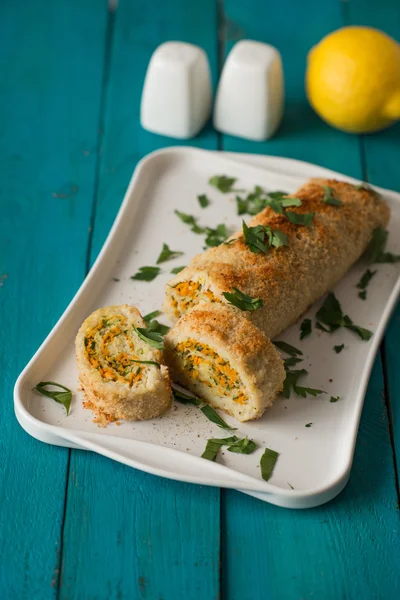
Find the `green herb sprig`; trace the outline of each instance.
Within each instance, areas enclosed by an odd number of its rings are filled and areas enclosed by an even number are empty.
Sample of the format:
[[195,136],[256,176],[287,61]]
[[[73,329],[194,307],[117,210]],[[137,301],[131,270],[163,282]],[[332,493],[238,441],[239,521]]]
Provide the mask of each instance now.
[[148,266],[143,266],[145,267],[140,267],[138,272],[134,275],[130,277],[133,280],[137,280],[146,281],[148,282],[154,280],[160,272],[162,270],[158,267]]
[[271,247],[279,248],[281,246],[288,246],[288,238],[286,234],[277,229],[275,230],[268,226],[258,225],[254,227],[248,227],[244,220],[242,226],[245,245],[255,254],[261,252],[265,254],[269,253]]
[[163,335],[157,331],[156,331],[150,327],[144,328],[136,327],[135,325],[131,325],[139,337],[145,342],[149,345],[157,349],[163,349],[164,346],[163,341]]
[[303,320],[300,326],[300,340],[303,340],[304,338],[309,336],[312,332],[312,320],[307,318]]
[[[42,395],[48,397],[52,399],[56,402],[63,405],[65,408],[67,416],[69,414],[72,397],[72,391],[68,388],[58,383],[49,381],[39,383],[33,388]],[[62,389],[63,391],[50,390],[46,389],[48,386],[52,386],[57,387]]]
[[233,286],[233,292],[223,292],[222,294],[228,302],[230,304],[244,311],[254,311],[259,309],[263,307],[264,303],[263,299],[257,298],[252,298],[239,290],[239,289]]
[[400,261],[400,255],[395,255],[389,252],[385,252],[385,250],[388,238],[388,232],[381,227],[379,227],[374,230],[371,242],[366,252],[366,257],[369,262],[374,263],[395,263]]
[[374,276],[377,272],[376,270],[374,271],[367,269],[365,273],[362,276],[356,286],[357,288],[361,290],[358,294],[358,296],[363,300],[367,299],[366,298],[367,292],[367,288],[370,282]]
[[337,207],[342,206],[342,201],[339,199],[334,197],[334,191],[331,187],[324,185],[323,186],[322,186],[325,192],[324,194],[323,201],[323,202],[330,205],[335,206]]
[[159,256],[157,260],[157,264],[159,264],[175,258],[184,254],[182,251],[175,251],[171,250],[167,244],[163,242],[163,246]]
[[373,333],[369,330],[354,324],[350,317],[348,315],[344,315],[340,304],[333,292],[330,292],[325,299],[321,307],[316,314],[318,328],[329,333],[331,333],[343,326],[357,334],[362,340],[367,341],[372,337]]
[[277,461],[280,454],[272,449],[266,448],[261,458],[260,463],[261,473],[262,477],[265,481],[269,481],[272,475]]
[[208,198],[205,194],[202,194],[197,196],[197,199],[201,207],[201,208],[205,208],[209,206],[210,202]]

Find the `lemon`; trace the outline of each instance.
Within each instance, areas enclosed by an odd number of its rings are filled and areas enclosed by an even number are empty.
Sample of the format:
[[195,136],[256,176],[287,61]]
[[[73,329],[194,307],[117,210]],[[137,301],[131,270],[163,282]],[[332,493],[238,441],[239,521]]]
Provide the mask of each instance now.
[[331,125],[348,132],[359,133],[373,132],[387,127],[400,118],[400,45],[393,39],[379,30],[368,27],[355,26],[342,28],[328,35],[309,52],[306,79],[306,85],[309,102],[318,114]]

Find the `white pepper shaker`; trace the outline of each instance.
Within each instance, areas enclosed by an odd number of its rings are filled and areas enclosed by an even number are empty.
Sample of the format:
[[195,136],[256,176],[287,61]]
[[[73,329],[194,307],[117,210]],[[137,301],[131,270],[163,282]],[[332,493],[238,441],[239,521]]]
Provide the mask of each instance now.
[[142,127],[154,133],[183,139],[195,136],[206,123],[211,112],[212,91],[210,69],[208,59],[205,53],[200,47],[187,43],[172,41],[160,45],[152,55],[147,71],[141,101],[141,123]]
[[248,40],[242,40],[235,44],[228,56],[222,72],[217,91],[213,117],[214,127],[219,131],[227,134],[258,141],[269,139],[274,134],[280,123],[283,114],[284,92],[284,80],[281,56],[278,50],[272,46],[264,43]]

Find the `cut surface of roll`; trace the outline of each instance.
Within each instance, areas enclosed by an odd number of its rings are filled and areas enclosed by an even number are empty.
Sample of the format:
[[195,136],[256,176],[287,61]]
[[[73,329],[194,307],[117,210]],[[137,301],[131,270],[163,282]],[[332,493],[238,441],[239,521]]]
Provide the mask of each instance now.
[[76,355],[80,381],[86,400],[83,405],[96,413],[96,421],[103,425],[110,421],[121,420],[138,420],[154,418],[164,412],[171,406],[172,396],[167,367],[162,364],[162,356],[161,351],[152,347],[140,338],[135,328],[145,328],[146,325],[137,309],[128,305],[105,307],[95,311],[84,321],[76,337]]
[[[311,179],[291,196],[301,200],[301,205],[287,210],[298,215],[314,213],[310,227],[292,223],[285,214],[279,214],[268,207],[250,220],[247,227],[266,226],[287,235],[288,246],[271,247],[267,254],[260,252],[256,254],[246,245],[242,231],[235,233],[227,242],[196,256],[167,286],[163,310],[174,322],[199,302],[224,303],[223,292],[230,292],[235,287],[252,298],[262,298],[264,305],[260,310],[247,313],[247,317],[259,327],[269,338],[273,338],[293,323],[319,298],[336,284],[367,248],[375,228],[386,226],[390,215],[388,204],[373,191],[335,180]],[[327,186],[340,206],[324,202]]]
[[282,389],[285,373],[282,359],[271,341],[238,310],[219,303],[201,303],[182,317],[166,336],[164,356],[171,373],[172,379],[181,384],[216,408],[222,409],[240,421],[245,421],[260,417],[268,406],[272,405],[277,393]]

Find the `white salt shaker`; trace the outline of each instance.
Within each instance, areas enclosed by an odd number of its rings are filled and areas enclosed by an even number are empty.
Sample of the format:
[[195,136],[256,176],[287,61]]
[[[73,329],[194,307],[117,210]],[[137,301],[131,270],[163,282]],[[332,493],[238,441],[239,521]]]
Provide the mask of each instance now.
[[204,51],[199,47],[191,44],[180,42],[166,42],[158,47],[152,55],[147,71],[141,101],[141,123],[142,127],[154,133],[183,139],[192,137],[198,133],[210,116],[212,96],[211,77],[208,59]]
[[284,81],[281,57],[277,49],[270,45],[256,41],[242,40],[235,45],[229,54],[224,66],[217,91],[213,119],[215,129],[223,133],[259,141],[265,140],[271,137],[279,126],[283,113],[284,91]]

